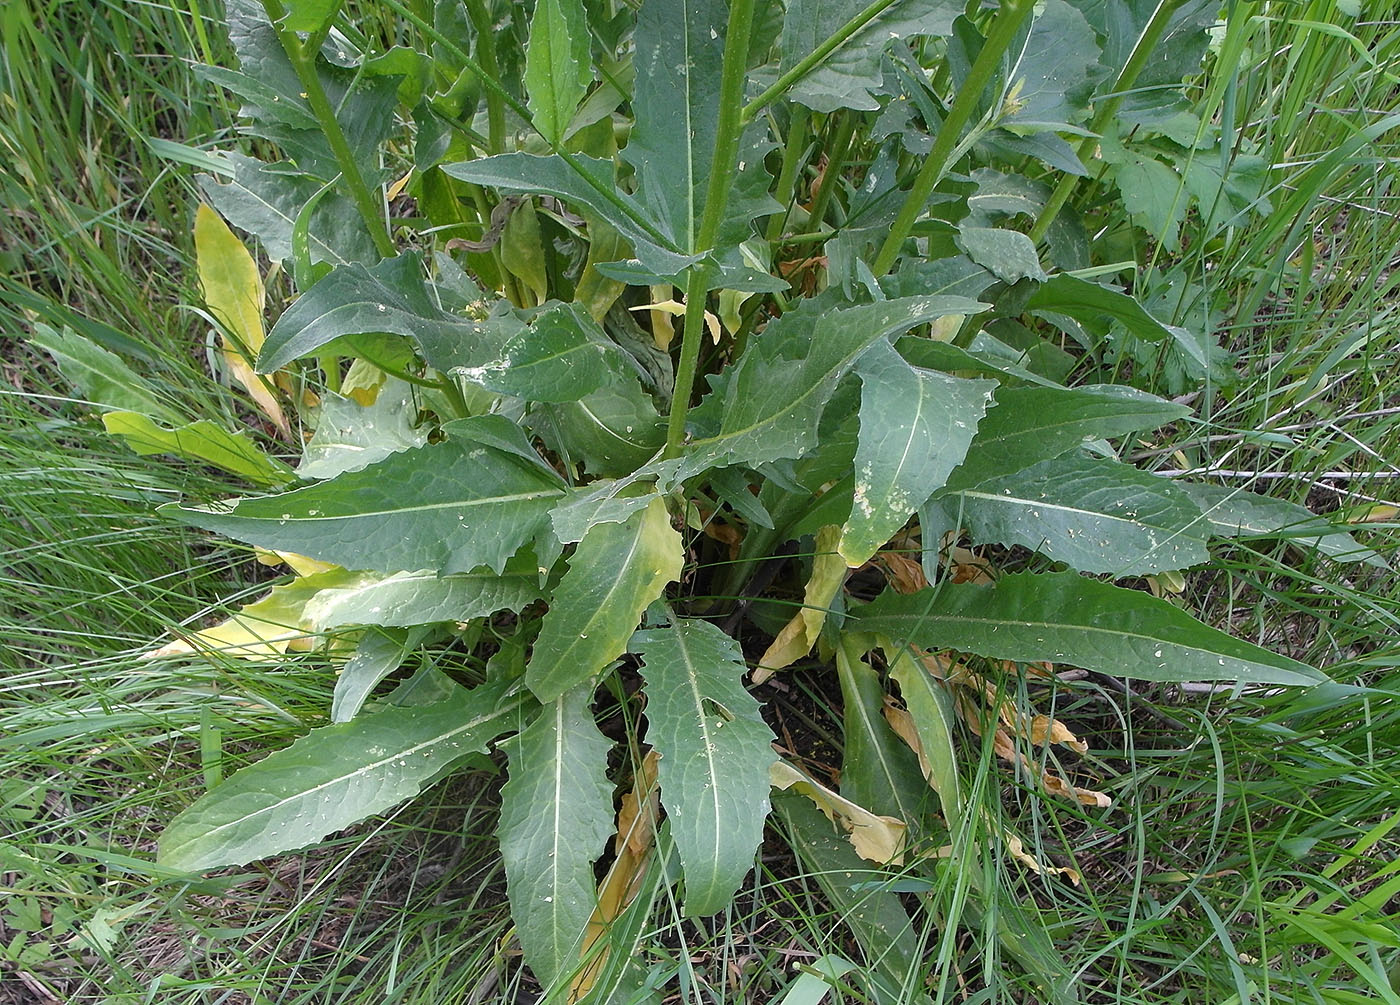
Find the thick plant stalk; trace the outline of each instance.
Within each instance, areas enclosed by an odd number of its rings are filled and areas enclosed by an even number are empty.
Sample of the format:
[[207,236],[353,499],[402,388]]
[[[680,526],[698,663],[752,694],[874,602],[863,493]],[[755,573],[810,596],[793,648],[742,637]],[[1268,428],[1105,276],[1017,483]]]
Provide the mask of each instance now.
[[888,273],[938,183],[944,177],[963,130],[976,106],[977,101],[996,73],[1006,52],[1023,22],[1033,9],[1033,0],[1010,0],[1002,5],[984,45],[953,102],[933,146],[904,203],[890,233],[881,247],[871,269],[877,277]]
[[307,102],[332,150],[354,202],[368,229],[377,251],[383,257],[392,257],[395,252],[386,222],[382,195],[377,199],[367,184],[316,72],[315,59],[323,33],[314,33],[304,45],[295,32],[285,26],[286,10],[280,0],[262,0],[262,5],[303,87]]
[[[1081,161],[1090,157],[1098,144],[1098,137],[1112,120],[1128,90],[1132,88],[1169,24],[1172,16],[1185,0],[1163,0],[1153,15],[1129,58],[1116,79],[1110,97],[1099,105],[1089,128],[1095,135],[1084,139],[1076,152]],[[1064,173],[1029,234],[1030,239],[1038,245],[1074,190],[1077,180],[1075,175]]]
[[[738,145],[743,126],[741,103],[754,5],[754,0],[733,0],[730,6],[723,59],[716,144],[706,191],[704,211],[692,255],[712,249],[726,209],[738,154]],[[681,351],[668,421],[665,457],[678,456],[684,440],[686,416],[698,366],[700,347],[703,336],[708,267],[702,263],[689,267],[686,286],[686,308]]]

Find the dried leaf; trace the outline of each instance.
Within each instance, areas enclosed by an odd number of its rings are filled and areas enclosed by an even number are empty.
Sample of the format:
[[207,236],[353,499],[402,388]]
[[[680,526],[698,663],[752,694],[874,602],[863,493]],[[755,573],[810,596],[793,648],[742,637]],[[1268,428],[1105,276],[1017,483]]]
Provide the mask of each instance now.
[[788,762],[780,759],[770,767],[770,782],[779,790],[791,789],[809,798],[827,818],[842,827],[858,855],[870,861],[902,865],[906,824],[896,818],[875,814],[817,782]]

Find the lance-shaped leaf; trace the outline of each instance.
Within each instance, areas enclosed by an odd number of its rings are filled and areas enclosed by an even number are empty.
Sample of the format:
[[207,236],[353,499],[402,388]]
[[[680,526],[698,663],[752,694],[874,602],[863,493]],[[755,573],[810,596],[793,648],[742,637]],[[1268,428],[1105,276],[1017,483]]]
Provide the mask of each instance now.
[[959,511],[975,542],[1024,546],[1081,571],[1113,573],[1122,576],[1188,568],[1208,560],[1206,542],[1209,526],[1194,503],[1176,486],[1165,479],[1112,460],[1072,455],[1045,461],[945,497],[944,505],[950,512]]
[[139,455],[172,454],[206,463],[270,487],[281,486],[296,478],[285,464],[261,450],[243,432],[231,432],[206,419],[169,428],[160,425],[147,415],[128,411],[103,413],[102,420],[107,432],[120,438]]
[[540,597],[539,578],[533,562],[514,559],[503,576],[485,569],[443,576],[432,570],[396,573],[386,576],[369,573],[345,574],[315,594],[305,605],[304,618],[316,632],[349,625],[369,625],[404,627],[440,622],[463,621],[505,610],[518,611]]
[[[873,95],[881,86],[880,58],[892,40],[917,36],[946,35],[951,31],[954,19],[963,13],[963,5],[953,0],[895,0],[793,87],[790,98],[818,112],[831,112],[841,108],[875,110],[880,106]],[[862,0],[795,0],[788,4],[783,26],[780,70],[786,72],[826,42],[828,38],[870,6]]]
[[1109,384],[1072,389],[1049,387],[1003,387],[995,393],[996,408],[990,409],[979,425],[964,461],[948,478],[949,489],[967,488],[1065,453],[1092,439],[1123,435],[1140,429],[1156,427],[1190,414],[1187,408],[1133,389]]
[[559,142],[587,88],[590,77],[588,28],[582,0],[540,0],[531,19],[524,78],[533,123],[550,143]]
[[685,914],[699,917],[721,911],[730,901],[752,865],[769,810],[769,767],[776,759],[771,746],[774,736],[761,717],[758,703],[742,684],[746,668],[738,642],[704,620],[678,619],[671,626],[636,632],[628,648],[642,657],[647,697],[648,742],[660,753],[659,777],[662,802],[667,812],[685,875]]
[[761,339],[752,343],[727,381],[721,382],[693,413],[697,424],[718,428],[718,434],[696,441],[682,460],[681,480],[710,468],[735,463],[754,465],[784,458],[800,457],[815,445],[819,416],[841,380],[874,342],[945,315],[975,312],[981,305],[962,297],[933,296],[904,298],[844,308],[804,304],[769,324]]
[[580,686],[548,703],[521,733],[500,745],[509,756],[509,780],[503,788],[498,835],[506,872],[510,907],[527,963],[545,988],[579,965],[579,949],[596,900],[593,864],[612,832],[612,786],[606,775],[608,741],[600,734],[589,710],[592,689]]
[[953,835],[958,835],[967,824],[954,745],[954,715],[951,701],[946,691],[934,683],[926,668],[914,658],[908,647],[892,645],[888,639],[882,639],[881,644],[890,667],[890,676],[898,683],[914,735],[904,737],[916,754],[919,766],[928,784],[938,795],[946,826]]
[[1381,568],[1390,568],[1389,563],[1375,551],[1363,545],[1325,517],[1318,516],[1303,506],[1284,500],[1230,487],[1197,483],[1181,482],[1180,487],[1200,509],[1208,521],[1214,534],[1222,537],[1287,539],[1305,547],[1314,547],[1328,557],[1340,562],[1361,562]]
[[268,335],[257,365],[262,372],[271,372],[296,359],[314,353],[338,337],[378,332],[398,334],[415,339],[429,364],[442,371],[490,358],[507,338],[524,329],[524,323],[510,315],[497,315],[480,321],[443,311],[424,280],[421,258],[413,252],[366,267],[358,264],[337,268],[285,310]]
[[1179,330],[1154,318],[1133,296],[1066,274],[1057,274],[1039,285],[1027,302],[1027,311],[1048,316],[1063,315],[1087,325],[1096,332],[1107,331],[1105,321],[1118,321],[1133,335],[1146,341],[1156,342],[1175,337]]
[[540,313],[529,329],[521,331],[504,344],[496,357],[475,366],[453,368],[453,373],[491,391],[539,402],[574,402],[599,389],[609,377],[620,355],[595,320],[579,305],[554,304]]
[[525,694],[505,698],[505,686],[492,684],[456,694],[453,698],[426,706],[391,708],[341,724],[323,727],[233,775],[176,817],[160,838],[159,861],[173,868],[195,871],[233,865],[300,848],[417,794],[425,784],[468,754],[485,751],[486,744],[518,720],[520,708],[531,699]]
[[679,577],[684,557],[680,535],[673,529],[663,500],[654,497],[646,507],[620,523],[598,523],[588,529],[569,562],[569,568],[561,580],[542,625],[525,678],[528,685],[542,701],[551,701],[598,673],[624,652],[645,608],[660,597],[666,585]]
[[853,504],[837,549],[851,568],[862,566],[947,479],[951,472],[962,460],[997,385],[995,381],[966,379],[910,366],[886,341],[877,342],[861,357],[855,369],[861,380],[860,431],[856,453]]
[[864,649],[849,635],[844,633],[836,650],[836,663],[842,694],[844,744],[840,791],[843,796],[880,814],[892,816],[912,824],[922,819],[928,790],[915,757],[889,726],[883,714],[886,696],[875,670],[862,659]]
[[196,507],[166,506],[161,511],[185,522],[272,550],[292,552],[349,568],[385,573],[429,569],[446,574],[469,571],[485,564],[500,574],[511,555],[547,528],[548,511],[566,492],[560,481],[550,473],[500,449],[450,438],[442,443],[397,453],[375,464],[293,492]]
[[1308,686],[1327,679],[1314,668],[1213,629],[1171,604],[1148,595],[1066,572],[1047,574],[1020,573],[1007,576],[990,586],[944,584],[907,595],[887,593],[852,612],[859,630],[873,632],[926,649],[950,648],[1000,659],[1028,662],[1053,660],[1121,677],[1167,681],[1219,680]]
[[443,165],[442,170],[451,177],[504,191],[552,195],[587,209],[609,224],[632,243],[637,257],[646,268],[659,275],[676,275],[699,259],[676,250],[674,241],[633,197],[618,192],[613,181],[612,162],[579,155],[573,159],[591,182],[558,156],[543,156],[513,152],[471,161]]

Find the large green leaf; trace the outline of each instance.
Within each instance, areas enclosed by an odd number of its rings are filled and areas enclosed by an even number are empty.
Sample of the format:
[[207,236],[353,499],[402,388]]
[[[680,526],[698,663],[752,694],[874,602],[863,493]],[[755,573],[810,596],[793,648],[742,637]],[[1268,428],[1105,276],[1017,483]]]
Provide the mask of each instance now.
[[888,593],[852,611],[858,628],[926,649],[952,648],[993,658],[1026,662],[1052,660],[1121,677],[1168,681],[1218,680],[1307,686],[1327,679],[1311,667],[1208,627],[1173,605],[1146,594],[1066,572],[1047,574],[1019,573],[1003,577],[994,586],[943,585],[906,595]]
[[533,406],[524,421],[552,450],[571,463],[580,462],[592,476],[621,477],[640,467],[652,457],[665,442],[665,426],[651,397],[644,391],[636,375],[620,370],[607,373],[604,385],[574,402]]
[[633,197],[618,192],[613,181],[612,162],[579,155],[573,159],[591,182],[558,156],[539,156],[516,151],[477,160],[443,165],[442,170],[451,177],[508,192],[548,194],[585,208],[604,220],[632,243],[637,257],[646,268],[659,275],[676,275],[698,259],[676,251],[673,239],[665,233]]
[[484,569],[443,576],[432,570],[397,573],[385,576],[368,573],[342,574],[308,601],[304,610],[305,619],[316,632],[349,625],[410,626],[439,622],[463,621],[505,610],[518,611],[540,597],[539,577],[533,563],[515,560],[502,576]]
[[590,527],[581,540],[555,593],[526,672],[526,683],[542,701],[551,701],[597,674],[623,653],[646,607],[660,597],[666,585],[679,578],[683,559],[681,536],[673,529],[663,500],[654,497],[646,507],[620,523],[600,523]]
[[582,937],[597,900],[593,864],[613,830],[612,786],[606,773],[609,742],[600,734],[589,710],[593,690],[586,686],[573,689],[545,705],[533,721],[520,734],[500,744],[509,756],[509,781],[504,785],[498,834],[505,867],[511,911],[526,960],[541,985],[547,988],[579,966]]
[[972,313],[982,305],[962,297],[912,297],[842,308],[806,303],[770,323],[761,340],[757,340],[693,414],[697,423],[716,429],[714,434],[695,441],[682,459],[682,480],[709,468],[738,463],[753,465],[778,459],[800,457],[816,444],[819,416],[841,380],[873,343],[948,314]]
[[926,770],[926,782],[937,794],[944,819],[956,847],[958,837],[969,824],[964,807],[962,784],[954,742],[955,718],[952,700],[944,688],[934,683],[927,668],[914,658],[907,646],[891,646],[887,639],[881,639],[891,676],[900,688],[900,693],[913,724],[919,747],[921,769]]
[[959,512],[975,543],[1021,545],[1081,571],[1133,575],[1187,568],[1207,561],[1208,525],[1191,499],[1168,480],[1111,460],[1072,455],[1051,459],[987,481],[943,499],[948,512]]
[[776,759],[771,746],[774,736],[760,714],[759,705],[742,684],[747,668],[738,643],[714,625],[700,620],[678,619],[670,626],[637,632],[627,647],[642,658],[647,698],[648,741],[661,755],[658,772],[661,795],[685,872],[685,914],[699,917],[721,911],[731,900],[752,865],[769,809],[769,767]]
[[[698,247],[698,235],[718,132],[720,82],[729,10],[724,0],[648,0],[638,12],[635,36],[636,81],[633,102],[635,122],[622,157],[635,168],[638,201],[682,251],[703,253],[712,250]],[[749,220],[783,209],[768,194],[770,182],[762,161],[768,148],[765,125],[747,131],[730,184],[730,196],[717,240],[723,255],[750,235]],[[712,281],[735,289],[742,284],[735,278]]]
[[[299,212],[322,189],[322,183],[305,175],[288,172],[289,165],[271,165],[233,152],[222,156],[233,165],[232,180],[223,185],[211,176],[201,176],[199,180],[205,196],[228,222],[257,236],[270,259],[281,261],[292,258],[292,236]],[[311,261],[336,265],[376,261],[380,258],[363,220],[350,199],[332,191],[320,199],[311,212],[308,227],[308,247]]]
[[1021,133],[1058,129],[1083,119],[1095,83],[1107,72],[1098,65],[1099,49],[1094,33],[1082,14],[1063,0],[1044,0],[1008,75],[1010,93],[1003,107],[999,125]]
[[177,816],[166,828],[160,839],[159,861],[174,868],[195,871],[240,864],[309,845],[328,834],[389,809],[418,792],[430,780],[470,753],[484,751],[487,743],[516,722],[527,695],[506,696],[504,685],[492,684],[461,693],[448,700],[426,706],[394,707],[344,723],[323,727],[233,775]]
[[501,347],[497,356],[475,366],[454,368],[452,372],[490,391],[539,402],[574,402],[599,389],[620,364],[620,354],[589,314],[579,305],[555,303],[543,310],[529,328],[514,336]]
[[566,493],[560,481],[541,468],[496,448],[451,438],[442,443],[397,453],[377,463],[289,493],[200,506],[166,505],[161,512],[194,525],[272,550],[293,552],[349,568],[380,572],[436,570],[444,574],[469,571],[485,564],[500,573],[509,557],[548,527],[548,510]]
[[288,307],[268,334],[258,361],[260,372],[272,372],[297,359],[315,352],[334,339],[344,336],[378,332],[399,334],[415,339],[429,364],[442,371],[494,358],[508,337],[525,329],[524,323],[510,315],[496,315],[479,321],[442,310],[423,277],[421,256],[407,253],[371,266],[351,265],[334,270]]
[[1390,568],[1389,563],[1375,551],[1361,544],[1351,535],[1329,520],[1296,503],[1236,488],[1182,481],[1180,487],[1200,509],[1208,521],[1214,534],[1222,537],[1286,539],[1305,547],[1315,547],[1323,554],[1337,561],[1360,562],[1383,568]]
[[949,489],[970,488],[992,478],[1012,473],[1040,461],[1064,454],[1089,440],[1127,434],[1140,429],[1156,427],[1189,414],[1189,409],[1141,391],[1113,385],[1092,385],[1071,390],[1052,387],[1002,387],[995,394],[996,407],[989,410],[981,422],[964,461],[948,478]]
[[582,0],[538,0],[531,22],[524,80],[529,96],[529,107],[534,125],[549,142],[556,143],[560,141],[591,79],[588,26]]
[[1171,329],[1155,318],[1134,298],[1121,292],[1066,274],[1057,274],[1038,286],[1027,302],[1027,309],[1033,313],[1062,314],[1102,330],[1101,322],[1109,319],[1119,322],[1138,338],[1155,342],[1171,336]]
[[961,462],[996,385],[995,381],[966,379],[910,366],[887,341],[878,341],[860,358],[855,369],[861,379],[860,432],[855,458],[855,478],[851,511],[837,549],[850,567],[863,565],[947,479],[951,471]]
[[1080,10],[1103,41],[1102,65],[1113,72],[1099,84],[1097,99],[1102,100],[1110,96],[1115,76],[1128,60],[1141,41],[1149,23],[1160,8],[1166,8],[1170,18],[1166,29],[1134,83],[1134,90],[1124,97],[1121,113],[1132,115],[1143,115],[1154,111],[1159,115],[1184,104],[1181,85],[1184,78],[1199,73],[1210,39],[1208,29],[1215,21],[1220,8],[1219,0],[1186,0],[1168,6],[1157,0],[1071,0],[1072,5]]
[[[893,40],[923,36],[940,36],[950,33],[954,19],[963,13],[964,5],[956,0],[894,0],[790,90],[790,98],[818,112],[831,112],[841,108],[874,110],[880,107],[874,95],[881,87],[880,57]],[[831,36],[870,6],[865,0],[793,0],[787,6],[782,35],[780,71],[787,71],[813,52]]]

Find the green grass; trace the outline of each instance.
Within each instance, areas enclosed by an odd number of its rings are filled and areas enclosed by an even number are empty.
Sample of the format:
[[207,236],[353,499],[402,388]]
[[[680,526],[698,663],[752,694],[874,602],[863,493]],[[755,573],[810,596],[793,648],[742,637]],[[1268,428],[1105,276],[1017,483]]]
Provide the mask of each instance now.
[[[497,780],[483,773],[438,787],[413,806],[301,853],[196,884],[169,881],[151,862],[160,826],[216,778],[325,719],[334,669],[310,656],[267,667],[240,661],[142,661],[139,654],[178,625],[216,620],[223,604],[255,596],[270,574],[248,556],[158,518],[156,503],[232,491],[217,473],[144,462],[110,439],[49,363],[21,344],[34,322],[76,327],[129,358],[189,415],[236,423],[248,413],[210,377],[191,261],[191,172],[153,152],[151,138],[204,146],[227,139],[233,109],[194,78],[188,62],[225,59],[213,7],[15,0],[1,11],[0,192],[12,216],[0,239],[0,336],[6,353],[0,407],[0,555],[0,660],[0,1002],[505,1002],[526,994],[491,841]],[[988,850],[982,879],[1051,933],[1053,956],[1096,1003],[1396,1001],[1388,976],[1400,962],[1394,862],[1400,859],[1394,793],[1400,790],[1400,586],[1390,573],[1315,559],[1281,544],[1218,547],[1216,568],[1189,576],[1183,602],[1236,633],[1325,667],[1338,684],[1303,694],[1120,690],[1102,680],[1007,688],[1011,697],[1057,715],[1090,744],[1090,756],[1065,766],[1117,803],[1107,814],[1043,798],[969,736],[974,807],[1018,834],[1040,861],[1077,868],[1084,884],[1033,875]],[[1320,3],[1239,5],[1242,58],[1200,89],[1205,109],[1272,164],[1267,192],[1277,212],[1211,239],[1153,259],[1156,270],[1178,265],[1208,288],[1241,381],[1200,397],[1201,419],[1170,442],[1143,445],[1144,463],[1211,471],[1220,482],[1354,514],[1400,496],[1400,312],[1400,181],[1395,130],[1361,143],[1360,132],[1397,107],[1400,24],[1377,19],[1361,24]],[[727,920],[687,923],[664,891],[641,925],[635,959],[665,993],[697,1002],[775,1001],[824,952],[863,961],[842,916],[863,909],[805,863],[767,858]],[[914,936],[932,989],[951,1001],[1037,1001],[1038,994],[996,940],[1007,919],[971,916],[953,882],[899,896],[926,907]],[[840,739],[835,696],[794,682],[790,719]],[[1369,545],[1393,554],[1394,515],[1357,531]],[[843,1000],[862,1001],[868,971],[856,969]]]

